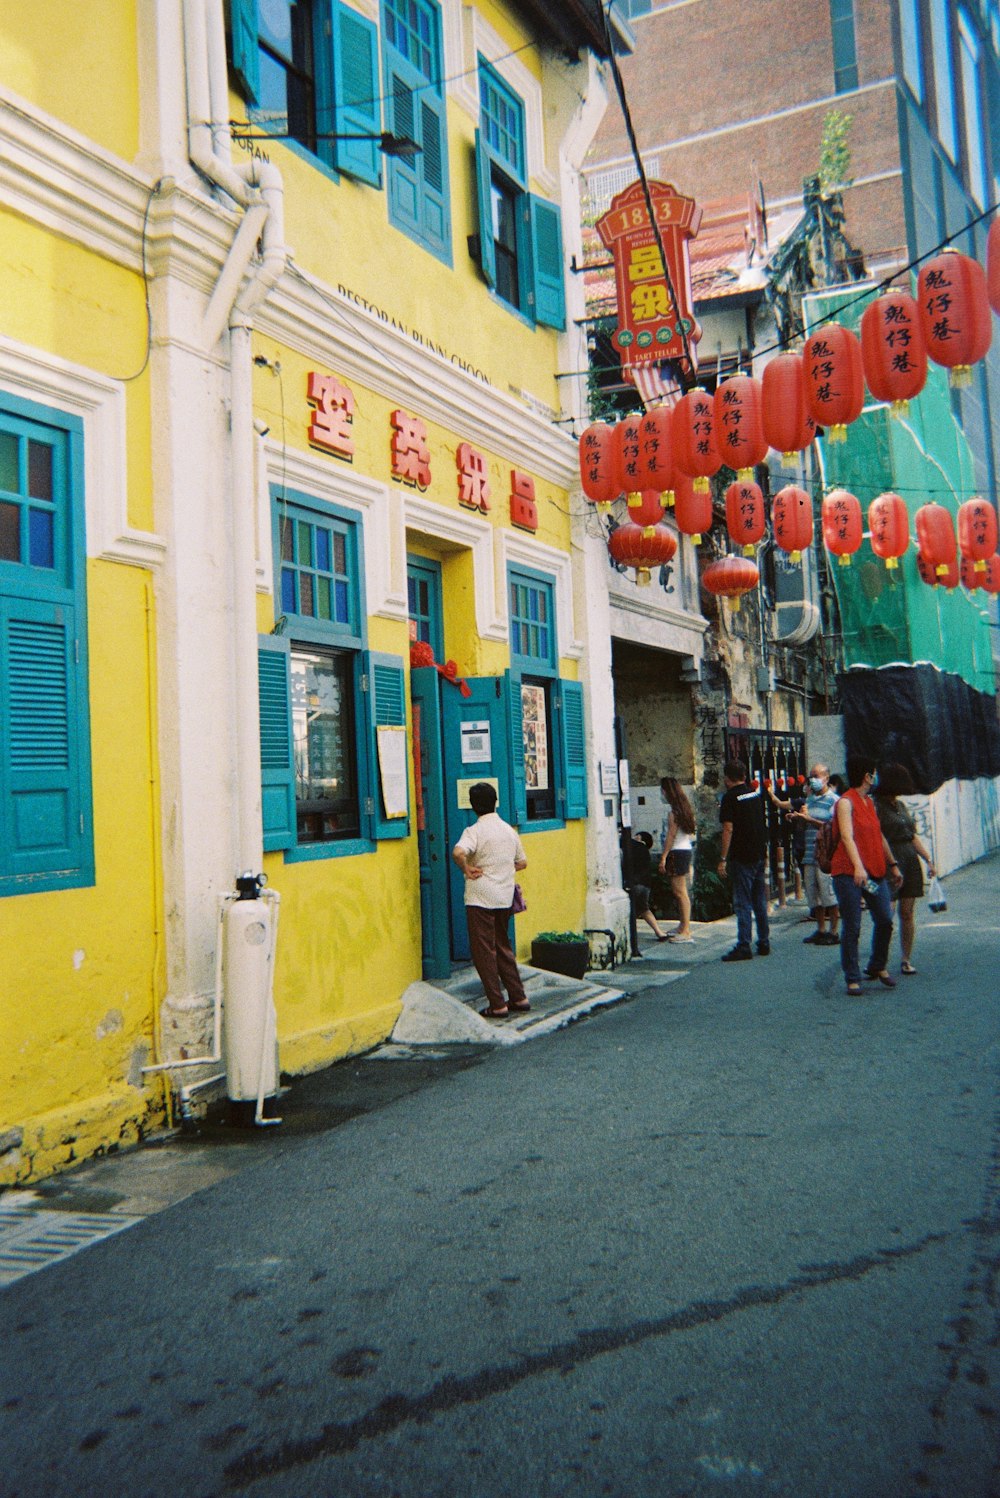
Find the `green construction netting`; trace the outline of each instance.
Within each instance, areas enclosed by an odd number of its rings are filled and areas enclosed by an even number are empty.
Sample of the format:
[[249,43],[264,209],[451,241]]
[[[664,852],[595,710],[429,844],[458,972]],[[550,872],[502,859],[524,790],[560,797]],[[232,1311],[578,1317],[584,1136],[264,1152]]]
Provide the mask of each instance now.
[[[841,614],[845,665],[878,667],[894,663],[930,662],[944,671],[955,673],[979,691],[995,693],[987,595],[927,586],[918,576],[913,515],[925,503],[935,499],[956,516],[959,504],[975,492],[974,464],[967,441],[952,413],[952,401],[946,371],[931,363],[927,385],[903,419],[894,419],[886,407],[868,410],[848,428],[844,444],[819,439],[826,489],[842,487],[859,497],[864,517],[873,498],[889,490],[902,495],[911,515],[911,546],[894,571],[875,555],[866,539],[849,566],[830,565]],[[875,293],[862,297],[856,289],[809,296],[803,307],[808,325],[831,317],[857,331],[862,312]]]

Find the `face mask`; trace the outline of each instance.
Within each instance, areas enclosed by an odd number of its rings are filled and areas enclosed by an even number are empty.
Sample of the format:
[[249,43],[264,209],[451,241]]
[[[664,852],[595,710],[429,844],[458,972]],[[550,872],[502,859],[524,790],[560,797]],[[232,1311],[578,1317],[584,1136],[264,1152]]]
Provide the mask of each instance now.
[[816,777],[810,777],[810,786],[813,792],[818,794],[822,792],[823,788],[823,784],[822,780]]
[[871,788],[872,790],[876,789],[879,783],[879,777],[877,771],[873,773],[871,780]]

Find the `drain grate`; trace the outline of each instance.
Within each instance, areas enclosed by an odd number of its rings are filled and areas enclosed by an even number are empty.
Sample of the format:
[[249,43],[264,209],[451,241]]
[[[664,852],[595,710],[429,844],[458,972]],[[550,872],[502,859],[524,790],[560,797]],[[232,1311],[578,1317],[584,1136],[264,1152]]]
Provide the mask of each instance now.
[[106,1213],[72,1213],[42,1210],[31,1199],[11,1202],[7,1200],[0,1201],[0,1288],[136,1224],[143,1218]]

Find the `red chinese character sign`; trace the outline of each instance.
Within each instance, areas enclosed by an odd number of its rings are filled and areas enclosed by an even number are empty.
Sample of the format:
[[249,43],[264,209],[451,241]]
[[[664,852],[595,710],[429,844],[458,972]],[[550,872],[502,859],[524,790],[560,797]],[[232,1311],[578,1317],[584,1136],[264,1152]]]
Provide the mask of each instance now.
[[431,481],[430,454],[424,421],[409,415],[400,409],[391,412],[391,456],[392,476],[411,486],[426,489]]
[[538,528],[538,513],[536,500],[534,479],[526,473],[511,469],[510,516],[512,524],[528,531],[536,532]]
[[613,198],[609,209],[596,223],[597,232],[614,259],[619,323],[612,342],[620,353],[623,369],[666,359],[686,361],[685,335],[693,361],[701,329],[694,320],[688,242],[697,234],[702,215],[694,200],[678,194],[672,186],[651,180],[648,187],[676,300],[672,301],[641,182],[637,181]]
[[456,464],[458,472],[458,502],[465,507],[485,512],[489,510],[490,488],[485,457],[467,442],[461,442],[456,451]]
[[354,444],[351,429],[355,411],[355,400],[352,390],[334,376],[309,372],[307,387],[307,400],[315,409],[312,414],[308,431],[310,445],[353,462]]

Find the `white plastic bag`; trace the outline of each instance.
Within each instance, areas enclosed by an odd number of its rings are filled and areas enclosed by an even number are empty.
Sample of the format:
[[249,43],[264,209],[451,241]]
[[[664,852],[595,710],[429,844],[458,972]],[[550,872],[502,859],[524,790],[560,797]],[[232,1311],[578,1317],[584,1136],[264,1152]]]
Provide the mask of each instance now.
[[928,909],[935,914],[948,910],[947,901],[940,879],[935,875],[930,882],[928,894]]

